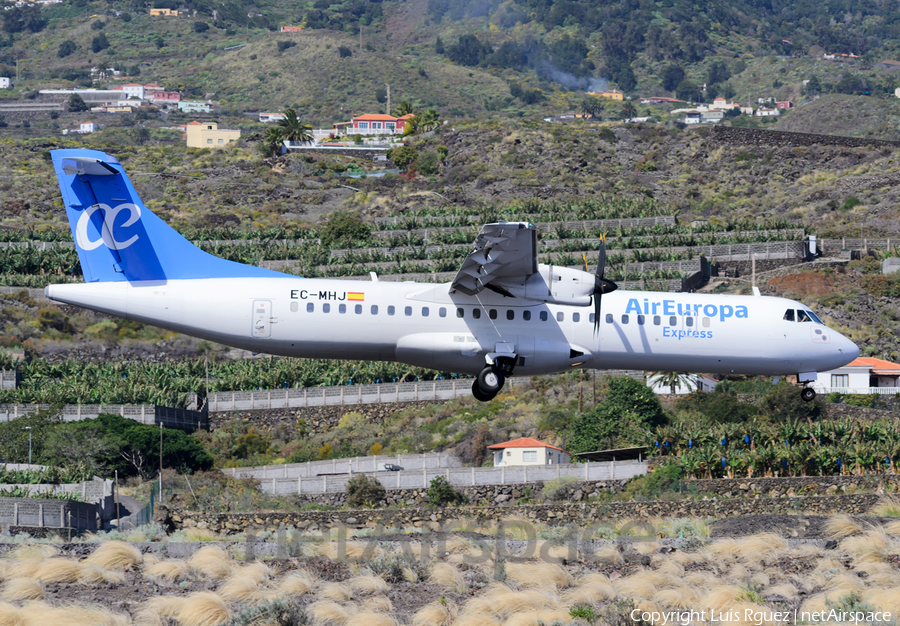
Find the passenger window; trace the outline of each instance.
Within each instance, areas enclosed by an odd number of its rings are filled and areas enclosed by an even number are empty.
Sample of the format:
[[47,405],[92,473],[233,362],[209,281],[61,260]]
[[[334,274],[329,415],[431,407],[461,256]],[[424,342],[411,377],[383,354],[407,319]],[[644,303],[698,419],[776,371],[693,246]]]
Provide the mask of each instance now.
[[809,316],[806,311],[802,310],[797,310],[797,321],[802,323],[803,322],[812,322],[812,320]]
[[489,315],[490,319],[494,320],[497,319],[497,310],[495,309],[490,309],[489,311]]
[[637,315],[637,321],[638,325],[644,325],[645,323],[645,316],[643,315]]
[[524,321],[530,321],[531,317],[531,311],[529,310],[524,310],[522,316]]
[[322,307],[324,313],[329,313],[330,311],[330,304],[328,303],[324,303]]
[[708,328],[710,325],[710,319],[709,317],[706,317],[702,318],[702,323],[703,327]]
[[686,317],[685,319],[685,323],[686,327],[693,327],[693,321],[694,321],[692,317]]
[[562,312],[557,312],[556,317],[557,321],[559,322],[563,322],[564,320],[564,313]]
[[670,316],[669,319],[669,326],[670,326],[674,327],[678,325],[678,318],[675,316]]
[[339,313],[341,314],[345,314],[347,310],[347,308],[345,304],[340,304],[339,307]]
[[612,314],[607,314],[606,317],[606,323],[610,324],[614,323],[614,319]]
[[428,317],[430,313],[429,308],[430,307],[422,307],[422,316],[424,317]]
[[579,322],[580,320],[580,313],[576,312],[572,315],[573,322]]
[[465,313],[463,308],[459,307],[456,311],[456,317],[459,318],[464,318]]
[[661,325],[661,316],[657,316],[659,315],[653,317],[653,324],[657,326]]
[[310,303],[307,303],[306,311],[311,313],[314,312],[314,303]]
[[473,310],[472,315],[474,319],[480,319],[481,315],[481,310],[477,308]]
[[628,324],[629,322],[629,317],[626,313],[621,316],[621,320],[622,324]]
[[395,308],[393,305],[389,305],[387,308],[387,313],[389,316],[393,316],[395,313]]
[[296,302],[291,302],[290,307],[291,312],[298,312],[299,308],[299,304]]
[[439,310],[439,316],[443,318],[445,318],[447,315],[447,309],[444,307],[440,307]]
[[795,320],[794,314],[794,310],[792,309],[788,309],[784,315],[783,319],[787,321],[794,322]]
[[359,304],[356,304],[354,308],[356,314],[362,314],[363,310],[363,306]]
[[594,313],[590,313],[592,314],[589,314],[589,322],[593,324],[595,321],[596,317]]
[[412,308],[411,306],[407,306],[406,308],[405,306],[404,312],[405,316],[412,316]]
[[515,314],[513,310],[507,310],[506,315],[507,320],[511,320],[510,321],[514,320],[515,316]]
[[372,305],[370,309],[371,315],[378,315],[379,307],[376,305]]
[[547,321],[548,319],[548,315],[547,311],[541,311],[539,316],[541,321]]

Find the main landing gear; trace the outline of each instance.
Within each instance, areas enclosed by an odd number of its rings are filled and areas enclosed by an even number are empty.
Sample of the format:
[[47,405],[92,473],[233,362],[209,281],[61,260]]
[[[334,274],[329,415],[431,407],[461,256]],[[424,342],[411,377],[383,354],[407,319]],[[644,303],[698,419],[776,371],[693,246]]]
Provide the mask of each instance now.
[[515,363],[514,359],[508,358],[497,358],[493,364],[485,367],[479,374],[472,386],[472,392],[474,397],[481,402],[486,402],[491,400],[498,395],[504,384],[507,376],[511,374]]
[[804,387],[801,391],[801,399],[806,402],[810,402],[814,400],[817,394],[816,394],[815,390],[809,387]]

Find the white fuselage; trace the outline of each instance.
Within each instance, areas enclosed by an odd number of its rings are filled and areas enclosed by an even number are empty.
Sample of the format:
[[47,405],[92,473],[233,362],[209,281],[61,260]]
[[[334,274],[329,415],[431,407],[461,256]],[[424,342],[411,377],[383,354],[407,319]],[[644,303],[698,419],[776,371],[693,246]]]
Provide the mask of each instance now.
[[450,292],[450,284],[379,282],[291,278],[223,278],[138,282],[105,282],[48,286],[45,292],[49,298],[248,350],[294,357],[393,361],[459,373],[477,374],[485,365],[486,354],[515,353],[515,376],[560,372],[573,367],[777,375],[830,370],[852,361],[860,351],[850,340],[818,323],[785,321],[786,309],[807,309],[800,303],[782,298],[675,293],[619,291],[603,296],[599,332],[595,333],[592,315],[594,307],[550,304],[508,297],[486,290],[474,297]]

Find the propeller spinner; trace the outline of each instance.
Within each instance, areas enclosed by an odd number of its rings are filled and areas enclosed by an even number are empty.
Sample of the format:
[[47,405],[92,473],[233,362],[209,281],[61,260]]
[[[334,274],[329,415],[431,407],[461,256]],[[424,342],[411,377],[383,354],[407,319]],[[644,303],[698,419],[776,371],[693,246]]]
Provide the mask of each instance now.
[[601,301],[602,295],[615,291],[618,287],[614,282],[604,278],[606,259],[606,248],[605,235],[601,235],[600,240],[600,244],[598,266],[595,275],[594,289],[592,293],[594,308],[594,331],[595,335],[599,332],[601,309]]

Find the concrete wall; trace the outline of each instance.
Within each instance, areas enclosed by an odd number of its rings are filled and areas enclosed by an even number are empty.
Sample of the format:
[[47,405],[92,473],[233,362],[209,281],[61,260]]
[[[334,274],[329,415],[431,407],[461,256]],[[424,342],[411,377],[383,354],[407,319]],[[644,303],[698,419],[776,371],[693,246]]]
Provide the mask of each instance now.
[[67,500],[24,498],[12,498],[0,497],[0,525],[49,527],[56,528],[68,528],[97,531],[97,507],[93,504]]
[[73,484],[20,484],[2,485],[3,489],[18,488],[26,490],[32,494],[76,494],[83,502],[96,506],[97,512],[102,519],[115,519],[115,483],[111,480],[96,479]]
[[882,264],[882,270],[885,275],[894,273],[900,270],[900,258],[892,257],[884,260]]

